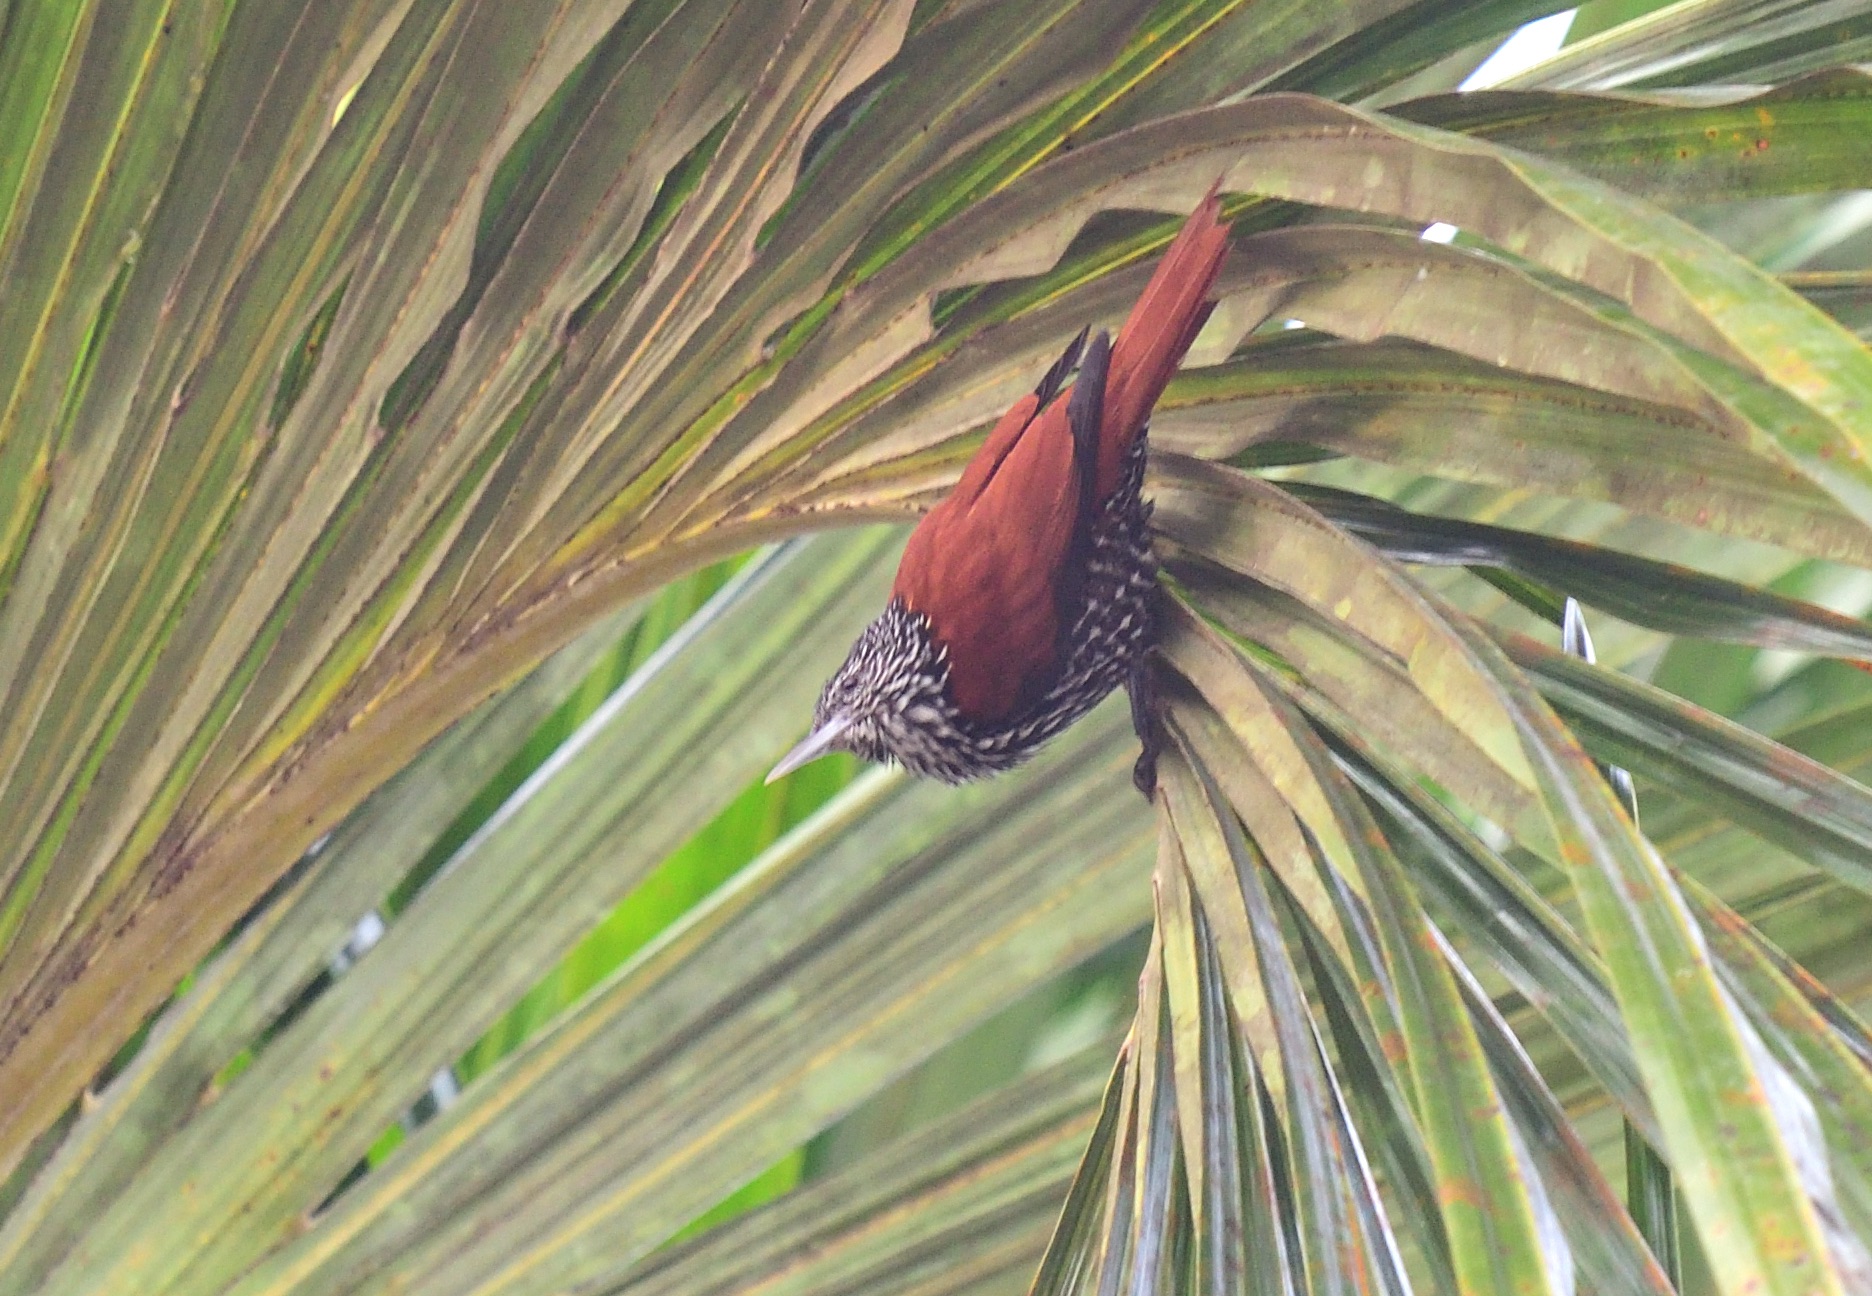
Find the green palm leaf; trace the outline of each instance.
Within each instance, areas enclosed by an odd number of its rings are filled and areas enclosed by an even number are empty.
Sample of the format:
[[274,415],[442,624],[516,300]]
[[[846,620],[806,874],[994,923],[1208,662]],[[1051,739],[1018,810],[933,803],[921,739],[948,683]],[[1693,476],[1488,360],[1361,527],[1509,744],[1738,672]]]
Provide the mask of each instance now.
[[[1493,91],[1456,87],[1539,4],[1141,0],[14,1],[0,4],[0,1265],[0,1293],[1108,1292],[1872,1291],[1872,1069],[1867,705],[1872,587],[1872,356],[1859,336],[1869,264],[1863,20],[1825,5],[1589,5],[1577,41]],[[1080,327],[1119,321],[1184,212],[1220,176],[1235,240],[1215,315],[1159,410],[1150,487],[1166,580],[1156,801],[1129,791],[1135,739],[1109,706],[1020,773],[959,791],[833,764],[760,788],[853,634],[882,602],[902,534],[894,529],[940,496],[990,423]],[[1569,597],[1594,610],[1603,666],[1552,627]]]

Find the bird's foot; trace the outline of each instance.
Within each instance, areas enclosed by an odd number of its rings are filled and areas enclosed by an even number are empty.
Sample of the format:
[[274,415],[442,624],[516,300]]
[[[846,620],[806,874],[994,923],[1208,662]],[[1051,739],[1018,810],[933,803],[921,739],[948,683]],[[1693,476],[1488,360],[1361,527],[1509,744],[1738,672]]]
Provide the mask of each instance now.
[[1133,768],[1133,783],[1148,801],[1154,798],[1158,757],[1160,750],[1159,730],[1156,721],[1157,695],[1154,677],[1145,661],[1139,661],[1132,669],[1126,685],[1134,729],[1143,748]]

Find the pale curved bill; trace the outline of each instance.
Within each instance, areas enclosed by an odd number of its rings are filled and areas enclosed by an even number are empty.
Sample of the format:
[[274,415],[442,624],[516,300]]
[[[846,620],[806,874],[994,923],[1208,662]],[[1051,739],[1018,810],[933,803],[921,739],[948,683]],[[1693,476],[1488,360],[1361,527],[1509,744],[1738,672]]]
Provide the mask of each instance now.
[[766,776],[764,782],[769,785],[800,767],[827,753],[850,726],[851,721],[844,717],[834,717],[816,729],[787,753]]

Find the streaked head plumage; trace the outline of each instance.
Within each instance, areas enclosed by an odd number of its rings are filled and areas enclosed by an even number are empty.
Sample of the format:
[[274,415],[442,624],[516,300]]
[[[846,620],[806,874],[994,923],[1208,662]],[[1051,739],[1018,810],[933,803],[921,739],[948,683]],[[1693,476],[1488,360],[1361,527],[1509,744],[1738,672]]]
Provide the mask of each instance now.
[[770,781],[825,753],[844,750],[872,762],[896,761],[924,773],[922,756],[932,731],[948,731],[953,725],[952,707],[946,698],[947,659],[945,650],[933,639],[928,620],[895,599],[867,626],[854,643],[845,660],[824,686],[817,704],[811,734],[774,768]]

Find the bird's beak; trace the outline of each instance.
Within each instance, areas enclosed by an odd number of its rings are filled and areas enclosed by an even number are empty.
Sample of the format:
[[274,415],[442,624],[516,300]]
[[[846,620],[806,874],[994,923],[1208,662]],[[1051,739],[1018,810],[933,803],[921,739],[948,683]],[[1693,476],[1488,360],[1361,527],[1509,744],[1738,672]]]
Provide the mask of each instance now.
[[765,783],[770,785],[780,778],[825,754],[850,727],[852,722],[848,717],[836,716],[817,728],[791,750],[766,776]]

